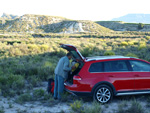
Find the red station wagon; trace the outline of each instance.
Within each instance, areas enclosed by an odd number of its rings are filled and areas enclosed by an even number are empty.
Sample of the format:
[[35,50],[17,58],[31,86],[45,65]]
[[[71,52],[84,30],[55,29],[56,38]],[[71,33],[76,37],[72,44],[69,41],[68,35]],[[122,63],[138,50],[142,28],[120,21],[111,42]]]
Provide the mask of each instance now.
[[67,91],[75,95],[88,96],[93,96],[93,100],[94,99],[101,103],[106,103],[112,100],[113,96],[129,95],[142,94],[150,94],[150,62],[145,61],[137,58],[121,56],[106,56],[86,57],[88,58],[83,57],[76,47],[73,46],[68,44],[62,44],[61,47],[67,50],[73,54],[73,58],[76,59],[76,58],[80,59],[80,63],[79,67],[76,72],[72,77],[72,79],[68,80],[64,83],[66,91]]

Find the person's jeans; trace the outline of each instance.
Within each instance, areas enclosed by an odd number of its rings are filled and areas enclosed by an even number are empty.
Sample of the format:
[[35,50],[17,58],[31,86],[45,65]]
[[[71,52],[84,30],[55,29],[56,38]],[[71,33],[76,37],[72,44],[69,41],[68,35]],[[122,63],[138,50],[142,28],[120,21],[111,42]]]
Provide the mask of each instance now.
[[54,92],[54,98],[61,99],[62,93],[63,95],[64,85],[64,78],[63,77],[59,75],[55,75],[55,79]]

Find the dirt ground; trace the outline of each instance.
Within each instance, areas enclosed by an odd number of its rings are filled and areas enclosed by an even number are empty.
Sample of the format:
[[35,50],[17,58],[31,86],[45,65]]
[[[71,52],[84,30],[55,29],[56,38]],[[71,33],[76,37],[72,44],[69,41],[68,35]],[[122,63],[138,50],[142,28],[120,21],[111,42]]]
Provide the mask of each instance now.
[[[32,102],[26,102],[25,104],[21,104],[15,103],[13,98],[8,99],[1,96],[0,99],[0,104],[1,108],[0,108],[2,111],[2,108],[5,113],[57,113],[61,112],[66,113],[70,113],[72,110],[70,104],[67,102],[56,102],[54,100],[52,104],[45,101],[46,102],[40,102],[36,101]],[[121,105],[122,103],[123,107],[126,102],[126,106],[130,106],[132,102],[132,99],[126,100],[125,99],[121,100],[120,97],[117,97],[116,99],[115,97],[113,101],[107,104],[101,105],[101,107],[103,111],[103,113],[117,113],[120,105]],[[143,113],[150,113],[150,108],[144,99],[147,97],[143,97],[143,99],[140,99],[140,97],[135,97],[137,98],[137,102],[140,103],[140,104],[144,110]],[[89,108],[92,104],[92,99],[87,99],[83,98],[84,106],[89,106]]]
[[[82,99],[83,103],[83,106],[91,107],[93,102],[92,98],[84,97],[75,97],[72,101],[73,97],[70,93],[68,97],[66,97],[66,99],[67,101],[58,102],[54,100],[50,101],[47,100],[43,101],[36,101],[26,102],[22,104],[19,104],[15,102],[15,98],[6,98],[2,96],[0,96],[0,113],[68,113],[72,112],[72,110],[70,104],[74,102],[76,99],[78,100]],[[148,95],[140,95],[136,96],[128,96],[114,97],[112,101],[107,104],[100,105],[103,111],[103,113],[118,113],[119,108],[122,107],[125,109],[129,108],[134,100],[135,100],[137,101],[135,102],[140,104],[142,109],[143,109],[143,113],[150,113],[150,96]],[[47,89],[45,88],[47,84],[45,83],[42,84],[44,85],[38,88],[40,88]],[[71,100],[68,100],[69,99]]]

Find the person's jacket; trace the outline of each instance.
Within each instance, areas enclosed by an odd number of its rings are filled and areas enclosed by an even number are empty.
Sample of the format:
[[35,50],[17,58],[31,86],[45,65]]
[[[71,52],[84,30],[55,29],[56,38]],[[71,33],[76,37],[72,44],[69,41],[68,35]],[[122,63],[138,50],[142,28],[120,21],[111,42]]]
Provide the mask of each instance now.
[[71,69],[71,67],[69,67],[69,60],[67,56],[65,56],[61,58],[58,63],[55,69],[55,74],[61,76],[65,79],[67,79],[68,75],[68,73]]

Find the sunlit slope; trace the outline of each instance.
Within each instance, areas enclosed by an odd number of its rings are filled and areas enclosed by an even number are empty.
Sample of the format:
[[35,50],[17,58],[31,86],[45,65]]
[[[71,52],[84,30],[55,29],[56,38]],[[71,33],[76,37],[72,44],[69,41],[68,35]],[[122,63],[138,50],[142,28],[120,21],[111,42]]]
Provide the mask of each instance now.
[[88,21],[74,20],[67,19],[63,17],[50,16],[40,15],[32,15],[26,14],[28,15],[21,16],[21,17],[14,20],[7,20],[3,26],[3,30],[7,31],[8,32],[23,32],[36,33],[40,32],[53,33],[103,33],[113,31],[100,25],[92,21]]

